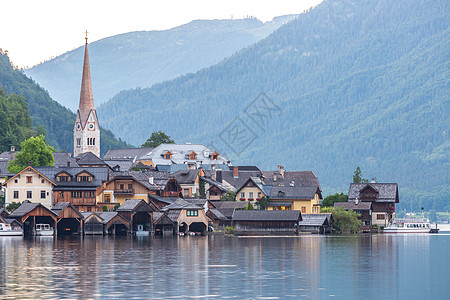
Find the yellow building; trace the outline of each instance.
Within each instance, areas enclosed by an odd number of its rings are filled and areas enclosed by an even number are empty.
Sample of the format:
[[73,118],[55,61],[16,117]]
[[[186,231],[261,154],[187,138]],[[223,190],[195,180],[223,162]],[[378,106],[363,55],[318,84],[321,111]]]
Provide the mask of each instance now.
[[29,166],[10,178],[3,183],[5,190],[5,206],[13,202],[22,202],[27,200],[33,203],[40,203],[50,209],[52,206],[52,188],[57,185],[51,180],[30,166]]
[[312,213],[320,213],[320,201],[322,197],[320,189],[318,186],[300,186],[288,185],[286,186],[277,186],[273,187],[270,193],[270,200],[267,209],[270,210],[299,210],[303,213],[311,214]]

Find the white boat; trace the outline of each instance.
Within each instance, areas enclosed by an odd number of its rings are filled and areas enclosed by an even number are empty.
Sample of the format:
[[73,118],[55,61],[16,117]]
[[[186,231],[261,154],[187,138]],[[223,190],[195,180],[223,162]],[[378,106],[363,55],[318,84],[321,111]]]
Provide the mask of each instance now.
[[430,233],[432,228],[428,219],[402,219],[395,219],[386,227],[382,230],[386,233]]
[[36,229],[35,227],[36,235],[37,236],[52,236],[54,235],[54,231],[52,227],[48,224],[36,224]]
[[0,223],[0,236],[22,236],[23,234],[23,230],[20,230],[22,229],[16,230],[12,229],[10,225],[8,224]]

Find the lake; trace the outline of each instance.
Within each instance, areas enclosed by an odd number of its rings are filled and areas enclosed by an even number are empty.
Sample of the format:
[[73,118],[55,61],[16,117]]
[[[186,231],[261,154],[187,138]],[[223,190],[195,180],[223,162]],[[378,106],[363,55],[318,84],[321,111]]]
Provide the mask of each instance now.
[[385,234],[330,236],[304,235],[293,237],[248,237],[244,238],[226,237],[222,235],[171,237],[78,237],[56,238],[41,237],[25,239],[20,237],[0,237],[0,299],[74,298],[91,299],[112,299],[116,298],[137,299],[340,299],[446,299],[450,293],[450,282],[449,275],[450,231],[437,234]]

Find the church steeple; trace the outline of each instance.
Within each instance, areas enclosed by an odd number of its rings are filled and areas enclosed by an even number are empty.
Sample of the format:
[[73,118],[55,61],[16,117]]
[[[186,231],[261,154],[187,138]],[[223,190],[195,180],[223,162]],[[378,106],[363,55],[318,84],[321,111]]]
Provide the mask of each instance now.
[[84,60],[82,78],[80,96],[79,107],[76,118],[74,129],[74,156],[77,156],[82,153],[91,152],[99,157],[100,157],[100,129],[94,104],[91,79],[88,51],[87,34],[86,30],[86,39]]
[[85,39],[86,39],[84,59],[82,78],[80,96],[79,107],[80,115],[83,127],[84,127],[88,116],[91,110],[95,109],[92,88],[89,60],[88,49],[88,45],[87,30],[86,35]]

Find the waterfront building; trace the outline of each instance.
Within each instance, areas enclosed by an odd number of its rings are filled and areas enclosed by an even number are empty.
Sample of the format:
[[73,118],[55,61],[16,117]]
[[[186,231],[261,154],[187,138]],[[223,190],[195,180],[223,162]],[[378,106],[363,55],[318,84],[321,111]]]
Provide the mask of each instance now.
[[188,202],[180,198],[173,203],[161,209],[161,211],[165,213],[170,220],[175,223],[178,227],[178,231],[182,233],[195,232],[203,234],[207,231],[208,225],[208,219],[203,208],[197,205]]
[[86,38],[83,69],[82,75],[80,96],[79,107],[76,114],[76,118],[73,131],[74,131],[74,157],[78,156],[82,153],[91,152],[100,158],[100,128],[94,104],[94,100],[93,96],[89,61],[87,36]]
[[33,203],[28,201],[24,201],[16,210],[9,215],[9,217],[18,221],[23,227],[24,235],[36,235],[36,224],[47,224],[54,229],[54,234],[56,234],[57,214],[47,207],[40,203]]
[[302,221],[299,222],[300,231],[304,232],[319,233],[317,234],[331,233],[331,226],[333,222],[333,218],[331,213],[317,213],[315,214],[302,214]]
[[246,180],[242,186],[237,189],[236,194],[236,201],[247,201],[254,204],[260,201],[263,196],[268,197],[270,193],[272,186],[266,185],[264,183],[260,177],[251,177]]
[[127,199],[117,210],[118,214],[126,219],[130,222],[131,232],[132,233],[146,232],[148,236],[153,230],[153,225],[152,214],[155,210],[145,200],[141,199]]
[[270,200],[267,207],[268,210],[299,210],[303,213],[309,214],[314,213],[320,213],[320,205],[322,197],[320,189],[318,186],[295,186],[295,183],[291,182],[286,186],[275,186],[271,188],[270,195]]
[[257,210],[235,210],[232,217],[232,222],[236,235],[271,234],[294,234],[298,233],[298,225],[302,218],[301,212],[297,210],[281,211]]
[[361,202],[371,202],[371,225],[381,226],[386,227],[394,217],[395,213],[395,204],[399,202],[398,183],[376,183],[372,182],[370,183],[351,183],[349,189],[349,197],[348,201],[357,204]]

